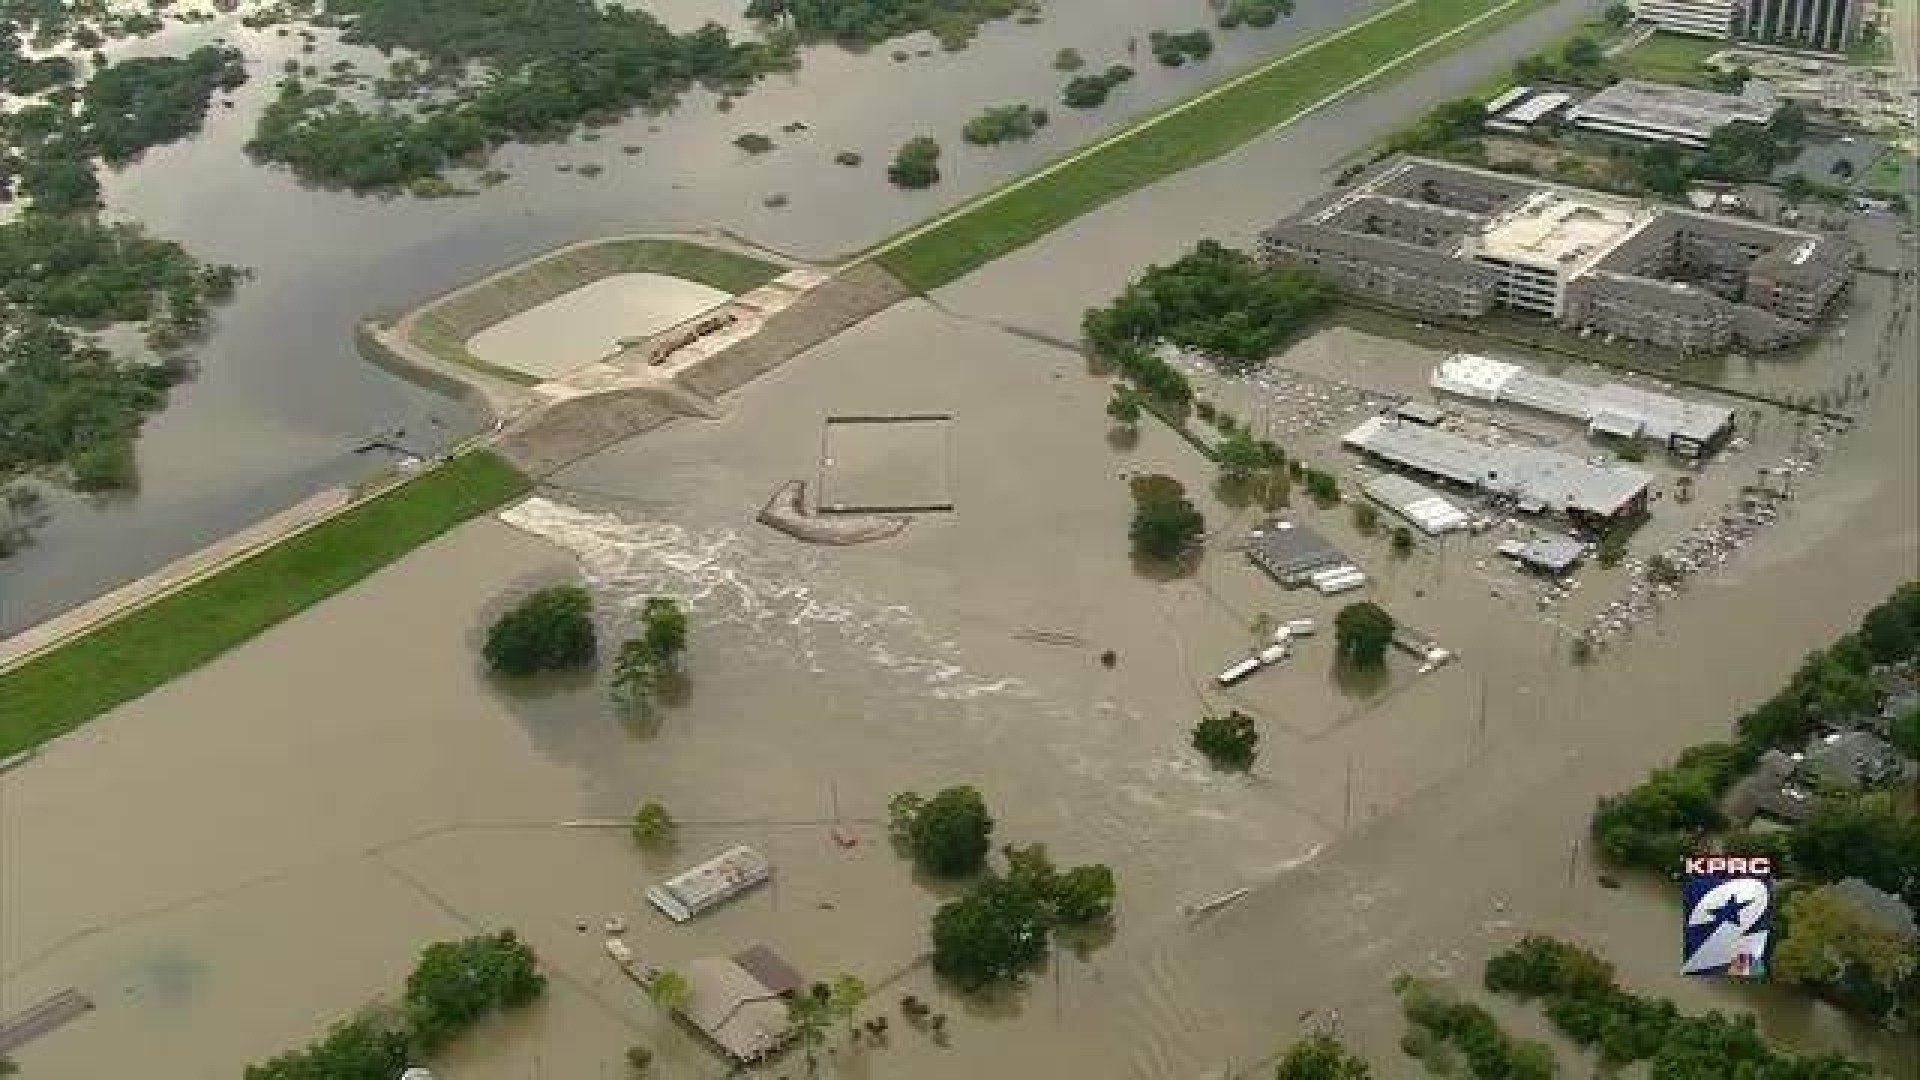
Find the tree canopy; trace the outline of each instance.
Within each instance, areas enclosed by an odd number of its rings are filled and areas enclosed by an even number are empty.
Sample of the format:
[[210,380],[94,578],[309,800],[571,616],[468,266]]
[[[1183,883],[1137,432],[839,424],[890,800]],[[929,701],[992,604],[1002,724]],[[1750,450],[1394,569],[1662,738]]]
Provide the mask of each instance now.
[[1038,5],[1022,0],[750,0],[745,10],[748,17],[781,26],[791,26],[807,41],[830,39],[851,47],[862,47],[921,31],[931,32],[949,49],[958,49],[972,39],[980,25],[1005,18]]
[[406,984],[405,1008],[415,1043],[429,1055],[491,1012],[515,1009],[533,1002],[545,989],[545,977],[539,972],[534,955],[510,929],[498,933],[435,943],[427,947]]
[[962,132],[965,142],[976,145],[996,145],[1004,142],[1029,140],[1050,121],[1046,111],[1023,104],[1015,104],[990,108],[966,122]]
[[[1162,562],[1171,562],[1189,552],[1205,531],[1205,519],[1186,496],[1181,484],[1167,477],[1136,478],[1130,486],[1137,507],[1129,531],[1133,551],[1137,556]],[[1159,483],[1143,483],[1142,480],[1155,480]]]
[[926,801],[910,791],[896,796],[890,806],[892,835],[910,851],[918,865],[926,872],[947,878],[976,874],[984,867],[994,824],[977,789],[968,785],[945,788]]
[[1253,718],[1236,709],[1224,714],[1208,714],[1202,717],[1191,733],[1192,745],[1203,754],[1214,767],[1225,770],[1245,772],[1251,768],[1256,756],[1259,737]]
[[576,586],[555,586],[531,593],[494,623],[483,647],[488,670],[497,675],[521,677],[539,673],[579,669],[591,662],[596,650],[596,635],[591,616],[591,598],[585,590]]
[[1371,1069],[1364,1060],[1349,1053],[1337,1039],[1327,1034],[1318,1034],[1300,1040],[1292,1045],[1277,1067],[1275,1080],[1371,1080]]
[[936,140],[922,136],[909,140],[899,148],[888,169],[888,178],[897,186],[909,189],[919,189],[931,186],[940,180],[938,163],[942,151]]
[[942,905],[934,915],[932,926],[935,972],[969,992],[1001,979],[1016,979],[1046,956],[1050,920],[1042,897],[1030,886],[1010,879],[991,877],[978,884],[962,898]]
[[1201,353],[1226,367],[1240,371],[1263,361],[1332,306],[1335,295],[1324,279],[1292,265],[1266,269],[1247,253],[1204,239],[1190,252],[1172,264],[1151,266],[1108,307],[1090,311],[1082,324],[1095,351],[1110,358],[1125,345],[1149,349],[1162,341]]
[[1383,663],[1395,632],[1395,624],[1391,616],[1377,605],[1370,602],[1359,602],[1342,607],[1335,620],[1335,637],[1338,654],[1342,660],[1361,668],[1376,667]]

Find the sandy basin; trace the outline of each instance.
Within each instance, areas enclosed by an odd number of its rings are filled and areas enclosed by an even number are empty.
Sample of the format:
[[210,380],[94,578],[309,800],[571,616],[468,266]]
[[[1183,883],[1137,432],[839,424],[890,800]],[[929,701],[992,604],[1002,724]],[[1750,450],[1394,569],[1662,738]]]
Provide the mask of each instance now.
[[622,340],[648,337],[682,323],[725,302],[729,294],[698,282],[660,274],[632,273],[601,278],[482,330],[466,343],[470,351],[483,362],[546,379],[558,378],[616,351]]

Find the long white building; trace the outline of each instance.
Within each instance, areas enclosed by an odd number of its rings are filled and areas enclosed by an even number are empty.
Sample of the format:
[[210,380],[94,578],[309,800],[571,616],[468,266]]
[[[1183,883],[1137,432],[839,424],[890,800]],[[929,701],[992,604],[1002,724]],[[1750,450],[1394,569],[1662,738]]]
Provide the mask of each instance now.
[[1637,18],[1673,33],[1718,39],[1728,38],[1732,34],[1743,5],[1735,0],[1634,0],[1631,6]]
[[1594,386],[1534,373],[1519,365],[1460,352],[1447,358],[1430,376],[1430,385],[1443,392],[1478,401],[1519,405],[1585,424],[1590,432],[1630,439],[1647,439],[1689,458],[1711,453],[1733,431],[1734,411],[1721,406],[1686,400],[1617,382]]
[[1865,0],[1632,0],[1630,5],[1639,19],[1672,33],[1716,39],[1740,38],[1779,46],[1842,53],[1857,42],[1865,15]]

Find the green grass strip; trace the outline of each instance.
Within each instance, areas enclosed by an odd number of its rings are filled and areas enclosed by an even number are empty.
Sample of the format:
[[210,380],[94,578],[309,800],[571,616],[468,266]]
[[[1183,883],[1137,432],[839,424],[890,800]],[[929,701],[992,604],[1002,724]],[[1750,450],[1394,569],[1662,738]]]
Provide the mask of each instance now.
[[0,677],[0,757],[41,744],[210,661],[274,625],[351,586],[455,526],[510,501],[530,489],[528,480],[495,454],[482,451],[467,454],[184,589],[91,632]]
[[[879,249],[879,263],[910,287],[922,291],[943,285],[1048,233],[1088,211],[1167,176],[1207,162],[1296,117],[1317,102],[1471,20],[1500,8],[1502,0],[1416,0],[1368,23],[1311,42],[1251,74],[1148,118],[1123,134],[1056,167],[982,197],[971,206],[933,226]],[[1544,0],[1521,0],[1467,32],[1447,41],[1425,57],[1470,41],[1543,5]]]

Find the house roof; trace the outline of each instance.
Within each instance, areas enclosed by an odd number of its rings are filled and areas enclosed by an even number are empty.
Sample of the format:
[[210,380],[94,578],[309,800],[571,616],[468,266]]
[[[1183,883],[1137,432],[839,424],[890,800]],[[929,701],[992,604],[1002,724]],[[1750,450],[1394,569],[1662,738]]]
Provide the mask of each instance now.
[[1870,920],[1884,930],[1906,941],[1920,940],[1920,930],[1914,910],[1898,896],[1876,887],[1858,878],[1847,878],[1831,886],[1857,906]]
[[789,1026],[789,1006],[780,993],[761,982],[757,975],[731,957],[701,957],[686,965],[685,974],[691,993],[679,1013],[736,1061],[756,1061],[779,1046]]
[[1805,757],[1808,770],[1822,782],[1844,787],[1855,787],[1885,782],[1901,775],[1905,761],[1892,746],[1869,731],[1851,730],[1826,736],[1809,744]]

